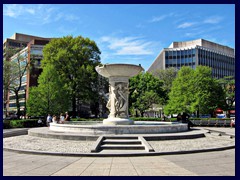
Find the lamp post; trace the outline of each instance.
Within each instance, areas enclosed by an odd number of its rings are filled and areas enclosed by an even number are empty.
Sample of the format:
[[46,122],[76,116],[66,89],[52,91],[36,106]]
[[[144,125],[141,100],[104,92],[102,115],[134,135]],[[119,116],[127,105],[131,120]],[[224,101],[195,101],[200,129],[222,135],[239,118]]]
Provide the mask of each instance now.
[[227,97],[226,99],[227,107],[227,117],[229,117],[229,109],[230,111],[229,105],[231,105],[231,99]]

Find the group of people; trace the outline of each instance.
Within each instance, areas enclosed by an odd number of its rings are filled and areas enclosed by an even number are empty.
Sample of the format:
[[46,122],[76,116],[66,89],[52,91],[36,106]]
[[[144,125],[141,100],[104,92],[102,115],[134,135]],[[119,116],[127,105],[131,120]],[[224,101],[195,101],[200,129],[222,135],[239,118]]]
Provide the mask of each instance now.
[[193,126],[193,123],[189,120],[190,116],[186,113],[185,112],[182,114],[179,113],[177,116],[177,120],[178,122],[187,123],[188,124],[188,128],[190,131],[190,127]]
[[61,124],[65,122],[66,121],[70,121],[70,117],[68,113],[69,112],[66,112],[64,117],[63,113],[60,114],[60,116],[55,115],[51,116],[51,114],[48,114],[46,122],[48,127],[49,127],[51,122],[56,123],[61,123]]

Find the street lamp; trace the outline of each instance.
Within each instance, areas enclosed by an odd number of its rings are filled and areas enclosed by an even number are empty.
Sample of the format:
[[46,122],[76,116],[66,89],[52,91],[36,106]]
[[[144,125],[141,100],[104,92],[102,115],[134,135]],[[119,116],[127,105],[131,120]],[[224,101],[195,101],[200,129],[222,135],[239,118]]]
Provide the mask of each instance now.
[[227,117],[229,117],[229,112],[230,108],[229,107],[231,104],[231,99],[227,97],[226,100],[227,106],[228,104],[227,109]]

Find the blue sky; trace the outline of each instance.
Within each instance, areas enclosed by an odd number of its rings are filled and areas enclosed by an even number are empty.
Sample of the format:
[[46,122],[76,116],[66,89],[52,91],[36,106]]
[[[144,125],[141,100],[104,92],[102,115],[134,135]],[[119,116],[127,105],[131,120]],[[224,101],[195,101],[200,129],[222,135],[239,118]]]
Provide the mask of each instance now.
[[120,63],[141,64],[147,70],[153,62],[162,49],[167,47],[174,41],[187,41],[201,38],[235,48],[235,4],[180,4],[176,5],[172,4],[140,4],[112,5],[100,4],[96,5],[80,4],[26,4],[3,4],[3,39],[11,37],[15,32],[44,37],[60,37],[70,35],[88,37],[96,42],[102,53],[101,58],[101,63]]

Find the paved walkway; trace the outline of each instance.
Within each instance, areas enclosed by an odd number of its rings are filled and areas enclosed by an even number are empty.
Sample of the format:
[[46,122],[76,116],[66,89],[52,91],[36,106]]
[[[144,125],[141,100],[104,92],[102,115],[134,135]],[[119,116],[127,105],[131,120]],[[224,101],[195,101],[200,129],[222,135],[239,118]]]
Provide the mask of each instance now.
[[[3,151],[3,175],[6,176],[235,176],[235,149],[230,150],[200,153],[175,155],[148,156],[136,157],[77,157],[57,156],[43,155],[23,154],[12,152]],[[218,128],[214,128],[211,130],[221,130],[221,132],[231,133],[235,134],[235,129],[225,128],[222,130]]]
[[235,176],[235,149],[230,150],[214,152],[179,155],[140,157],[73,157],[55,156],[33,155],[21,154],[10,152],[3,152],[3,175],[6,176]]

